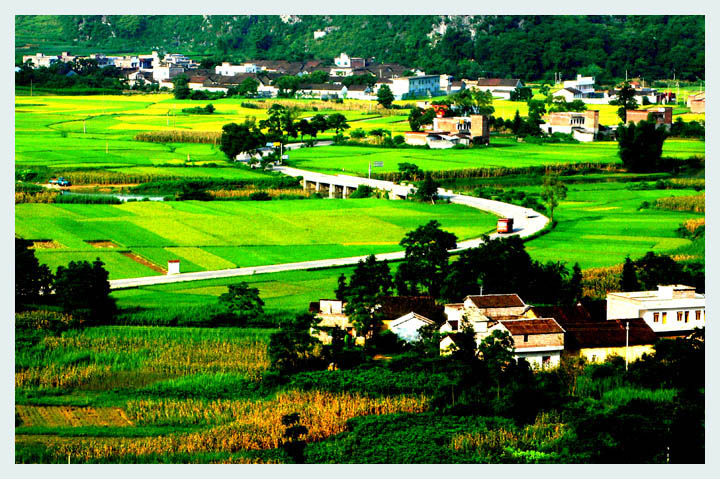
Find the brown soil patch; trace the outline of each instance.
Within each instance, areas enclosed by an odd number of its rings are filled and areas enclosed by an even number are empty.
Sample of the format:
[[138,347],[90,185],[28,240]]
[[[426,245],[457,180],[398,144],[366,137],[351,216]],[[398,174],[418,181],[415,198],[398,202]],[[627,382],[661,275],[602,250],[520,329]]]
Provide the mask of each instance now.
[[133,425],[121,408],[94,408],[90,407],[80,408],[64,406],[39,406],[17,405],[15,409],[22,422],[20,426],[59,427],[109,426],[121,427]]
[[61,248],[63,245],[54,240],[33,240],[33,249],[52,249]]
[[120,246],[119,245],[109,240],[86,240],[85,242],[96,248],[117,248]]
[[144,258],[134,253],[130,252],[122,252],[123,255],[155,271],[163,274],[167,274],[167,269],[164,268],[156,264],[151,262]]

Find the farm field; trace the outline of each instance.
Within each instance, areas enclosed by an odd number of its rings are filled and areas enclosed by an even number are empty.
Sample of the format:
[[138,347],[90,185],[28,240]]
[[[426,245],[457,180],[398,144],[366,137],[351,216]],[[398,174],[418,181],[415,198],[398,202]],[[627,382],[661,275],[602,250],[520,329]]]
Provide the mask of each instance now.
[[[585,269],[622,263],[626,255],[635,260],[649,251],[668,254],[677,249],[689,246],[690,240],[680,237],[675,230],[687,219],[705,217],[702,213],[671,211],[652,209],[639,209],[643,202],[653,203],[659,198],[674,196],[690,196],[700,194],[694,190],[628,190],[634,183],[602,183],[598,184],[569,184],[567,198],[561,202],[554,214],[558,224],[552,233],[537,238],[527,243],[527,250],[533,258],[542,261],[564,261],[571,265],[576,261]],[[539,192],[539,187],[517,188],[527,192]]]
[[188,272],[363,255],[400,250],[399,242],[407,232],[434,218],[461,239],[477,237],[493,229],[496,217],[466,206],[443,204],[432,205],[389,200],[364,199],[360,200],[292,200],[264,202],[195,202],[143,202],[118,205],[16,204],[16,233],[25,239],[55,241],[54,248],[36,249],[36,255],[41,262],[49,265],[52,270],[73,260],[92,260],[98,257],[106,264],[111,279],[146,276],[161,274],[169,259],[181,259],[181,271]]
[[[292,151],[288,163],[295,167],[334,174],[343,172],[347,174],[363,175],[367,173],[369,162],[383,161],[385,165],[374,172],[398,171],[399,162],[415,163],[421,170],[453,170],[473,168],[517,168],[579,163],[606,164],[620,164],[616,142],[597,142],[586,144],[537,144],[519,143],[513,138],[493,137],[488,148],[458,150],[452,149],[439,151],[422,148],[401,148],[395,149],[349,146],[335,146],[319,148],[311,148]],[[665,142],[662,155],[666,157],[685,158],[705,155],[705,142],[696,140],[680,140],[670,139]]]

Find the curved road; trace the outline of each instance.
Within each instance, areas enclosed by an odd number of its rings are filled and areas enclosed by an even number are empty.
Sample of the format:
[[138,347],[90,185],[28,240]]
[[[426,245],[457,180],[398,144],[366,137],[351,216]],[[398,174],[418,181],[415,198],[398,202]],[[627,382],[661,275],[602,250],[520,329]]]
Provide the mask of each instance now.
[[[248,267],[209,271],[204,271],[169,275],[110,280],[110,289],[119,289],[160,284],[251,275],[257,274],[340,266],[356,264],[368,256],[350,257]],[[512,235],[527,237],[541,230],[549,222],[548,218],[530,209],[497,201],[457,194],[450,190],[438,189],[440,198],[496,214],[502,217],[510,217],[514,219],[514,229]],[[293,176],[301,176],[308,181],[356,188],[361,183],[406,197],[413,186],[399,185],[390,182],[343,175],[329,175],[281,166],[274,170]],[[458,242],[455,252],[479,246],[484,241],[480,238]],[[395,260],[404,258],[404,251],[376,255],[378,260]],[[493,233],[489,238],[496,238],[499,234]]]

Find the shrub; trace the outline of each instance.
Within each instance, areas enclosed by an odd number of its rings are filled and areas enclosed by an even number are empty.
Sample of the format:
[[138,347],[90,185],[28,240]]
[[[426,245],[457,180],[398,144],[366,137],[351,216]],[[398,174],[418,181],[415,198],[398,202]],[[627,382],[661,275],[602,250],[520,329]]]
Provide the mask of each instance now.
[[253,201],[270,201],[271,197],[267,192],[263,191],[256,191],[258,192],[254,192],[249,195],[249,199]]

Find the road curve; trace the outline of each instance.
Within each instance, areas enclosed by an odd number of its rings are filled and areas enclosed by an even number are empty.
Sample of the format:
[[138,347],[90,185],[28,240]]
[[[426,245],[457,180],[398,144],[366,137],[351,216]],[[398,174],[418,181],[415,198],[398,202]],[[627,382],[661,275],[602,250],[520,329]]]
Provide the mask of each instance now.
[[[157,276],[110,280],[110,289],[120,289],[161,284],[252,275],[259,274],[350,265],[355,264],[368,256],[360,256],[248,267]],[[450,190],[438,189],[440,199],[446,199],[450,202],[464,205],[493,213],[502,217],[510,217],[514,219],[514,228],[513,233],[502,236],[516,235],[526,237],[538,232],[549,222],[548,218],[530,209],[506,203],[454,193]],[[395,184],[391,182],[344,175],[330,175],[281,166],[274,169],[290,176],[301,176],[308,181],[347,186],[355,188],[361,184],[389,191],[404,197],[412,190],[412,186]],[[483,243],[482,237],[457,243],[457,248],[453,252],[476,247]],[[399,252],[376,254],[377,260],[396,260],[404,258],[404,250]],[[500,235],[495,233],[490,235],[491,239]]]

